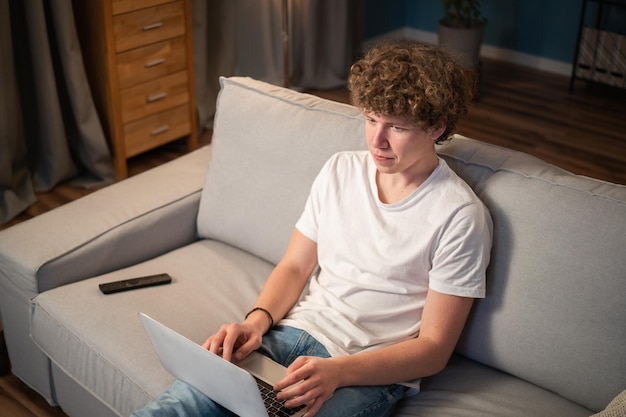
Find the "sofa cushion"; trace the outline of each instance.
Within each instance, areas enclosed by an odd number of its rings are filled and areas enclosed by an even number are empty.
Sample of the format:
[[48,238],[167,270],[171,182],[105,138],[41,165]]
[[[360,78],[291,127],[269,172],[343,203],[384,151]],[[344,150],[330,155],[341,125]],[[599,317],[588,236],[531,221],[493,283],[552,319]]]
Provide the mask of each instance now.
[[354,107],[304,94],[251,79],[234,77],[221,79],[222,88],[219,94],[212,141],[212,154],[198,216],[198,229],[200,236],[219,240],[241,248],[274,263],[280,260],[305,203],[312,182],[326,160],[339,150],[365,149],[364,120],[359,111]]
[[[216,241],[202,240],[141,264],[105,275],[47,291],[34,298],[31,304],[31,333],[34,340],[58,368],[119,415],[126,416],[155,398],[173,382],[173,377],[163,369],[137,316],[139,310],[146,313],[200,344],[223,323],[241,320],[256,298],[273,265],[248,253]],[[105,295],[98,290],[98,283],[162,272],[168,272],[173,278],[172,284],[125,292]]]
[[452,167],[472,185],[491,212],[494,222],[494,244],[488,279],[487,297],[477,302],[463,338],[457,350],[466,356],[551,390],[592,410],[599,410],[626,387],[626,357],[623,350],[626,345],[626,274],[626,255],[626,187],[574,175],[544,163],[527,155],[460,137],[439,149]]
[[443,416],[466,417],[586,417],[591,414],[590,410],[575,404],[545,389],[494,369],[456,355],[451,358],[445,370],[435,376],[423,380],[421,393],[401,401],[394,416],[399,417],[439,417]]

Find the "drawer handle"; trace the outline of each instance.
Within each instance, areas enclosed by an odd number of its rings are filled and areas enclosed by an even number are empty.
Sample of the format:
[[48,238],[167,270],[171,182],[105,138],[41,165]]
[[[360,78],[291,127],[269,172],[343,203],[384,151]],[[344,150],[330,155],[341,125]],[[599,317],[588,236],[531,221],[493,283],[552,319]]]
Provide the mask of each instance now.
[[156,136],[163,133],[167,132],[170,128],[169,125],[165,125],[151,131],[150,134],[152,136]]
[[145,68],[150,68],[161,64],[165,62],[165,59],[161,58],[146,62],[145,64]]
[[152,103],[166,98],[167,97],[167,93],[163,92],[161,93],[155,94],[147,97],[147,103]]
[[156,23],[147,25],[142,28],[144,30],[142,31],[147,31],[159,28],[159,27],[163,26],[163,22],[158,22]]

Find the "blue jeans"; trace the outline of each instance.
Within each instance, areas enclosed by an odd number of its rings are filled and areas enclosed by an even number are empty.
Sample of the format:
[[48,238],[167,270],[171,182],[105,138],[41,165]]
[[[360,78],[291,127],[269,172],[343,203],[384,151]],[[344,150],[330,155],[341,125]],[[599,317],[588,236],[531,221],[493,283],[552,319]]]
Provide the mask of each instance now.
[[[401,385],[387,385],[383,386],[346,387],[336,390],[332,397],[324,404],[316,416],[323,417],[379,417],[390,416],[396,404],[405,394],[408,388]],[[215,417],[235,415],[214,402],[196,389],[180,381],[176,381],[169,389],[164,392],[158,400],[133,413],[130,417],[197,417],[208,416]],[[298,356],[311,356],[326,357],[330,356],[325,347],[307,333],[301,330],[286,326],[276,326],[264,336],[259,352],[286,366],[290,365]]]

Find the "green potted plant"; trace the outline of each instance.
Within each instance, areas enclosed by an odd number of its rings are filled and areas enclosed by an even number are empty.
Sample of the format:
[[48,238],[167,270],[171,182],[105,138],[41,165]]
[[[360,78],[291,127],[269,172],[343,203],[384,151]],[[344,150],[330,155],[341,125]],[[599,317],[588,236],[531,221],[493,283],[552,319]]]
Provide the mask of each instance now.
[[442,0],[444,12],[444,16],[439,22],[439,44],[449,48],[457,53],[462,64],[468,68],[473,69],[477,69],[479,65],[479,55],[482,42],[483,33],[487,20],[482,13],[480,0]]

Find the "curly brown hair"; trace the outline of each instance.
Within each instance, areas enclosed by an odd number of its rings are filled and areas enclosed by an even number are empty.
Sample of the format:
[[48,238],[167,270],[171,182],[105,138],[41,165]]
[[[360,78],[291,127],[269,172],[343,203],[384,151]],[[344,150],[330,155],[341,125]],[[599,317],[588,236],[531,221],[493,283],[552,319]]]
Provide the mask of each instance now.
[[447,126],[443,134],[437,139],[437,143],[447,140],[453,134],[457,121],[466,114],[473,97],[476,79],[473,73],[466,70],[456,62],[450,53],[438,47],[404,39],[381,43],[368,51],[365,56],[352,65],[348,82],[352,104],[366,111],[385,116],[408,116],[417,124],[425,128],[438,128],[442,122]]

